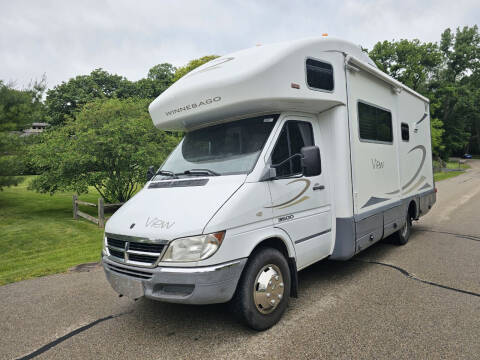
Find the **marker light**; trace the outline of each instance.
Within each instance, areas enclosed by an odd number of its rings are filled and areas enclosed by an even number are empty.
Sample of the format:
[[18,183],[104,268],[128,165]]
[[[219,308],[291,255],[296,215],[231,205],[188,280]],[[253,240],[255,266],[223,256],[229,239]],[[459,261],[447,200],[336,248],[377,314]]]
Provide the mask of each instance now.
[[300,89],[300,85],[295,83],[291,83],[291,87],[295,89]]
[[328,33],[323,33],[322,35],[323,37],[327,37],[328,35]]

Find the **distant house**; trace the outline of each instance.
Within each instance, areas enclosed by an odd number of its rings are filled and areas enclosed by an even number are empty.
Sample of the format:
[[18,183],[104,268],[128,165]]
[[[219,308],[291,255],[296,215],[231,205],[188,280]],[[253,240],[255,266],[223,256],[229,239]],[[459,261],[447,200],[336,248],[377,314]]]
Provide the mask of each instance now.
[[35,134],[38,134],[44,131],[49,125],[48,123],[34,122],[33,124],[32,122],[31,128],[26,129],[22,132],[21,136],[27,136]]

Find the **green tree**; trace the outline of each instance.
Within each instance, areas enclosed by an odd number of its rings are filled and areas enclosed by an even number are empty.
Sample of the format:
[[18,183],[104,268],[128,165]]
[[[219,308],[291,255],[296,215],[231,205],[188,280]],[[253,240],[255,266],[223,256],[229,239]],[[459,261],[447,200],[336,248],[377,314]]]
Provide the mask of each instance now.
[[443,137],[447,156],[451,154],[460,154],[468,149],[468,145],[477,138],[471,131],[476,131],[480,122],[480,117],[478,101],[478,77],[480,62],[480,36],[477,26],[457,28],[454,34],[451,29],[447,29],[442,33],[439,47],[443,55],[444,61],[438,78],[432,85],[433,94],[440,105],[435,111],[434,116],[440,119],[444,125],[445,132]]
[[445,146],[443,145],[442,138],[444,131],[443,127],[443,123],[438,119],[434,118],[432,118],[430,123],[431,127],[432,154],[435,158],[440,157],[443,153],[445,149]]
[[157,81],[165,88],[171,85],[173,81],[176,68],[172,65],[168,63],[161,63],[163,64],[158,64],[149,69],[147,77],[149,79]]
[[29,85],[26,89],[18,90],[14,88],[11,84],[5,84],[0,79],[0,131],[20,131],[26,128],[33,122],[40,122],[45,121],[46,113],[42,99],[46,86],[46,80],[43,76],[40,81],[35,81]]
[[220,56],[214,55],[207,55],[209,56],[200,57],[202,58],[192,60],[186,65],[182,67],[177,68],[175,72],[173,81],[175,82],[188,73],[198,67],[206,63],[219,57]]
[[178,137],[154,128],[147,110],[149,100],[127,99],[100,99],[86,105],[72,118],[67,119],[64,126],[55,128],[45,133],[42,143],[32,145],[29,150],[29,157],[40,173],[31,184],[31,188],[40,192],[53,194],[58,191],[74,191],[79,194],[87,192],[89,185],[93,187],[108,201],[126,201],[134,194],[137,185],[144,182],[146,170],[149,165],[159,165],[178,142]]
[[466,152],[472,152],[470,153],[480,154],[480,71],[477,69],[470,79],[470,86],[472,93],[471,113],[472,117],[470,121],[470,138],[468,148]]
[[22,180],[17,176],[20,171],[16,156],[15,155],[18,151],[19,143],[21,140],[18,136],[4,131],[5,132],[0,132],[0,191],[5,187],[16,185]]
[[134,84],[123,76],[108,73],[107,71],[100,69],[96,69],[88,75],[80,75],[67,81],[62,83],[47,91],[46,104],[48,113],[53,125],[62,125],[68,117],[73,115],[77,111],[78,111],[86,104],[96,99],[106,99],[115,97],[122,98],[128,98],[136,95],[136,88]]
[[101,99],[118,98],[123,99],[135,97],[137,98],[154,99],[164,91],[172,84],[176,68],[167,63],[162,63],[154,66],[149,70],[147,78],[141,79],[135,82],[130,81],[124,77],[119,75],[109,73],[102,69],[96,69],[88,75],[81,75],[71,79],[67,82],[63,82],[47,92],[46,103],[47,110],[53,125],[62,125],[68,117],[79,111],[86,104],[96,99]]
[[166,63],[162,63],[154,66],[149,70],[147,78],[141,79],[134,83],[135,87],[136,96],[143,98],[154,99],[158,96],[170,86],[173,82],[174,74],[177,69],[170,64]]
[[442,62],[442,55],[436,43],[422,43],[417,39],[412,40],[388,41],[378,42],[368,54],[375,62],[380,69],[409,87],[417,91],[425,93],[427,90],[427,82],[437,73]]
[[[369,53],[369,55],[380,69],[404,84],[415,90],[430,99],[430,109],[432,114],[437,114],[437,110],[441,105],[435,94],[434,84],[438,81],[438,77],[444,62],[444,57],[437,44],[433,43],[422,43],[417,39],[412,40],[388,41],[378,42]],[[445,147],[443,143],[443,122],[437,118],[431,117],[432,152],[436,158],[445,154]]]

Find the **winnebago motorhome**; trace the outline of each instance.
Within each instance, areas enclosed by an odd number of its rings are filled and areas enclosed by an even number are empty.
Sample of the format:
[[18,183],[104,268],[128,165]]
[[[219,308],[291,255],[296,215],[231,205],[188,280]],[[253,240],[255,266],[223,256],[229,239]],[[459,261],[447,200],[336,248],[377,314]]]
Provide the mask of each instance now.
[[151,171],[145,187],[115,213],[106,224],[102,258],[107,278],[117,292],[133,298],[145,297],[162,301],[192,304],[230,303],[242,320],[254,329],[263,330],[276,323],[286,309],[289,297],[297,295],[297,271],[325,258],[346,260],[383,238],[393,234],[398,244],[405,244],[409,238],[412,221],[427,213],[436,200],[432,169],[429,106],[427,99],[380,71],[360,48],[345,41],[322,38],[255,47],[215,59],[187,74],[151,103],[149,110],[155,126],[161,130],[184,130],[185,137],[157,171]]

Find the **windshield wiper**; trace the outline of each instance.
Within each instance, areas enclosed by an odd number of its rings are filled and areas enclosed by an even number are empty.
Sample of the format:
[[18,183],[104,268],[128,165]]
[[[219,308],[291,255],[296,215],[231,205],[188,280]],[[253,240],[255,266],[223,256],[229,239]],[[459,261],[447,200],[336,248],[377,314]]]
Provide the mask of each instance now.
[[207,169],[189,169],[191,170],[187,170],[182,174],[189,175],[202,175],[215,176],[219,176],[220,174],[214,171]]
[[162,175],[169,176],[175,179],[178,179],[178,176],[174,173],[171,171],[163,170],[159,170],[155,173],[155,177],[157,175]]

